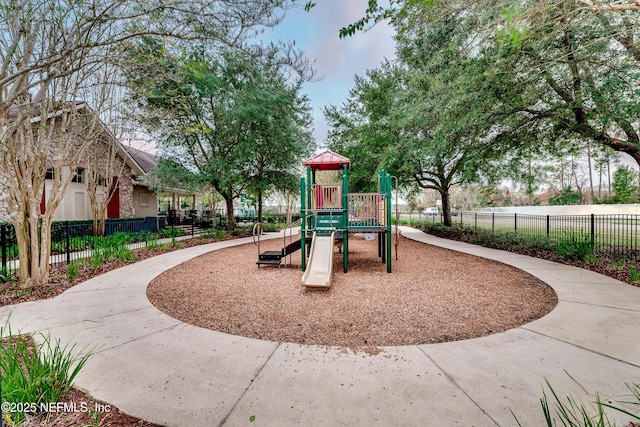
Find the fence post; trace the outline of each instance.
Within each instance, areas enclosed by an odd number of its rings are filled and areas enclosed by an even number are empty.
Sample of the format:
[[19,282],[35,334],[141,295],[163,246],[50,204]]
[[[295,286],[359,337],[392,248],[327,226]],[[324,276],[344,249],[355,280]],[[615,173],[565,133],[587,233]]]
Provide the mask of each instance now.
[[547,215],[546,218],[546,232],[547,238],[549,238],[550,230],[550,215]]
[[590,216],[590,230],[591,242],[591,246],[594,247],[595,245],[595,215],[592,213]]
[[495,224],[495,212],[492,212],[492,234],[494,234]]
[[1,257],[1,266],[0,266],[3,271],[7,272],[7,235],[6,237],[7,230],[7,226],[3,223],[0,227],[0,235]]
[[475,216],[474,221],[474,229],[477,233],[478,214],[477,211],[476,213],[475,211],[474,218]]
[[70,243],[71,225],[70,221],[67,221],[66,224],[65,231],[66,229],[66,234],[65,238],[66,242],[66,263],[69,264],[71,260],[70,259],[71,247]]
[[514,232],[517,232],[517,213],[514,213]]
[[191,230],[192,238],[195,237],[195,220],[192,219],[191,226]]

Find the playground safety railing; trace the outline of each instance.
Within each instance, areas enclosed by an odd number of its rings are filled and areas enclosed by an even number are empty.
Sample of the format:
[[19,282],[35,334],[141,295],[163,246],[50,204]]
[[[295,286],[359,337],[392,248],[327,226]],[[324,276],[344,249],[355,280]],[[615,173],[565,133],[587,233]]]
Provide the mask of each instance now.
[[[300,227],[302,222],[302,217],[287,226],[283,229],[283,248],[289,244],[293,243],[293,232],[296,227]],[[287,256],[288,258],[288,264],[285,258],[285,266],[291,265],[292,256],[290,252]],[[287,231],[289,231],[289,243],[287,243]]]
[[382,227],[386,225],[385,216],[385,207],[386,199],[384,194],[376,193],[350,193],[348,197],[349,223],[349,227]]
[[327,185],[313,184],[311,190],[311,208],[314,212],[319,209],[325,210],[332,209],[342,209],[342,187],[339,185]]
[[[300,218],[285,227],[281,230],[283,234],[283,248],[286,248],[289,244],[293,243],[293,232],[295,228],[300,226],[302,222],[302,218]],[[253,242],[258,248],[258,257],[261,253],[261,237],[263,233],[263,224],[260,222],[255,222],[252,233],[253,238]],[[287,265],[291,265],[291,252],[285,258],[285,268]],[[287,236],[289,239],[289,243],[287,243]]]

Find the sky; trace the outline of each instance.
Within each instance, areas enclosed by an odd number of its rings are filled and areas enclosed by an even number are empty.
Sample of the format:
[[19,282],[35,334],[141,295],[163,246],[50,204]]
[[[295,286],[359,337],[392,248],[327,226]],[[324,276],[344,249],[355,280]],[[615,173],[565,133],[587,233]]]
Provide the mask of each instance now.
[[[395,57],[393,36],[394,30],[385,22],[380,23],[369,30],[344,39],[339,39],[339,29],[346,26],[362,17],[367,6],[367,0],[316,0],[316,6],[306,13],[302,8],[287,11],[284,21],[273,29],[266,29],[265,36],[272,40],[295,41],[295,46],[304,52],[304,56],[312,62],[316,73],[316,80],[303,84],[303,90],[309,97],[313,112],[315,140],[319,145],[325,142],[328,128],[321,109],[329,104],[339,106],[347,99],[348,93],[353,84],[355,75],[364,76],[367,69],[377,68],[386,58],[391,59]],[[303,6],[305,1],[299,0]]]

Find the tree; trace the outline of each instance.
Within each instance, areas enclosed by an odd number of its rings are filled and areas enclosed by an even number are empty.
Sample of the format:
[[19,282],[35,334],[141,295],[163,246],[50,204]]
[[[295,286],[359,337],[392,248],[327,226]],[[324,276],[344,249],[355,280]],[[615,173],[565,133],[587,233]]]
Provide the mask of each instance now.
[[253,151],[249,158],[251,165],[248,189],[257,195],[258,221],[262,221],[263,200],[266,193],[279,190],[294,190],[299,186],[297,169],[303,159],[311,153],[314,142],[310,132],[311,120],[307,97],[300,96],[298,86],[286,87],[283,76],[273,69],[265,68],[253,83],[257,86],[250,94],[251,101],[246,104],[251,108],[241,117],[250,123],[250,138],[253,144]]
[[541,153],[535,151],[535,145],[529,145],[522,150],[517,151],[513,157],[507,161],[510,163],[510,177],[525,195],[526,199],[525,203],[532,206],[535,202],[535,196],[548,181],[549,175],[555,168],[547,162],[544,161]]
[[598,198],[602,200],[602,193],[603,175],[606,170],[607,178],[607,185],[606,189],[607,193],[607,198],[611,199],[612,181],[611,169],[612,163],[616,166],[619,162],[619,158],[620,154],[609,148],[605,147],[601,147],[602,149],[594,152],[594,164],[599,176]]
[[120,142],[126,133],[124,113],[120,107],[123,100],[118,82],[119,72],[113,67],[105,66],[97,76],[99,84],[91,84],[90,98],[95,102],[100,101],[96,106],[97,110],[101,112],[100,120],[98,124],[100,132],[92,142],[90,149],[85,150],[79,164],[85,171],[86,188],[89,199],[93,222],[93,235],[98,236],[104,236],[109,204],[114,195],[119,183],[125,182],[129,178],[124,176],[126,165],[125,159],[127,155]]
[[164,163],[165,167],[176,166],[189,172],[181,175],[191,184],[214,188],[225,200],[227,208],[228,228],[234,229],[233,200],[248,190],[254,190],[261,200],[263,192],[275,184],[286,185],[282,179],[311,147],[311,140],[307,128],[309,121],[306,100],[299,96],[299,85],[288,86],[279,68],[257,62],[255,58],[240,51],[226,50],[218,54],[210,54],[198,49],[181,53],[166,50],[161,40],[149,38],[133,52],[139,64],[128,77],[134,96],[134,100],[145,114],[144,122],[148,131],[156,134],[163,158],[171,161]]
[[590,141],[630,155],[640,164],[640,93],[635,89],[640,66],[640,28],[637,24],[640,12],[636,1],[559,0],[549,1],[530,0],[516,4],[508,1],[431,1],[405,0],[391,1],[389,7],[381,7],[373,0],[369,4],[365,17],[340,31],[343,37],[388,18],[398,30],[399,40],[413,37],[415,27],[442,26],[453,17],[463,17],[453,31],[467,34],[466,41],[472,47],[471,56],[486,58],[488,66],[481,72],[494,77],[494,90],[487,93],[511,111],[511,117],[503,123],[504,130],[516,134],[538,135],[538,141],[551,142],[558,138]]
[[613,190],[614,194],[613,198],[613,202],[622,204],[629,203],[633,203],[637,201],[637,187],[634,183],[636,182],[638,173],[628,166],[623,165],[616,170],[613,177]]
[[399,143],[400,125],[397,117],[394,117],[393,109],[398,105],[400,92],[402,87],[402,78],[400,69],[387,60],[377,69],[367,71],[364,77],[356,76],[354,86],[350,91],[348,100],[339,108],[331,105],[322,110],[329,125],[329,147],[334,151],[342,154],[351,160],[349,179],[350,190],[357,192],[377,192],[377,177],[380,170],[389,166],[386,162],[388,148]]
[[[151,0],[140,3],[121,0],[89,0],[81,2],[66,0],[5,0],[0,7],[0,129],[2,145],[0,153],[0,177],[6,189],[10,210],[10,220],[16,230],[20,260],[20,282],[25,288],[48,281],[51,220],[71,179],[69,170],[73,171],[98,130],[97,119],[103,112],[96,110],[90,115],[86,101],[98,106],[101,100],[89,99],[88,90],[91,84],[98,84],[96,78],[106,64],[123,65],[122,55],[136,38],[146,34],[152,34],[185,40],[204,40],[228,46],[240,46],[256,28],[278,24],[281,12],[292,4],[288,1],[258,0],[239,2],[229,0],[201,1],[171,0]],[[52,170],[53,188],[43,213],[39,210],[44,186],[44,172],[47,168]]]
[[93,145],[92,149],[87,151],[81,164],[85,165],[87,192],[89,198],[93,221],[93,236],[104,236],[108,205],[114,195],[118,183],[121,179],[125,168],[125,163],[122,157],[124,151],[119,142],[108,132],[97,139]]

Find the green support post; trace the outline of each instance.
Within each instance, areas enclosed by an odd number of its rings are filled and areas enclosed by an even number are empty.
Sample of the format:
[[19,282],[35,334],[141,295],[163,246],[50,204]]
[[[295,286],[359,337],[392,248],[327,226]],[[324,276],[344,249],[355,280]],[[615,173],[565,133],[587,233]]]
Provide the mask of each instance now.
[[346,273],[348,272],[348,255],[349,251],[348,242],[348,183],[347,166],[343,166],[342,189],[342,206],[343,210],[342,215],[343,241],[343,272]]
[[[387,241],[387,237],[386,232],[378,232],[379,244],[379,256],[383,264],[386,263],[387,255],[386,251]],[[386,195],[386,188],[385,171],[386,170],[382,169],[379,174],[378,181],[378,190],[379,194]],[[386,217],[386,210],[384,214]]]
[[314,227],[313,221],[314,221],[312,209],[312,197],[311,192],[312,185],[316,183],[312,178],[311,168],[307,166],[306,191],[306,205],[308,213],[309,213],[308,218],[309,223],[307,229],[311,231]]
[[386,200],[386,234],[385,232],[386,240],[387,266],[387,273],[391,273],[392,269],[391,254],[392,243],[391,210],[391,175],[386,174],[385,180],[386,184],[386,190],[385,194]]
[[300,212],[301,222],[301,232],[300,230],[301,238],[301,268],[303,272],[306,270],[306,212],[305,201],[306,197],[306,193],[305,189],[306,185],[304,177],[300,177],[300,192],[301,208]]

